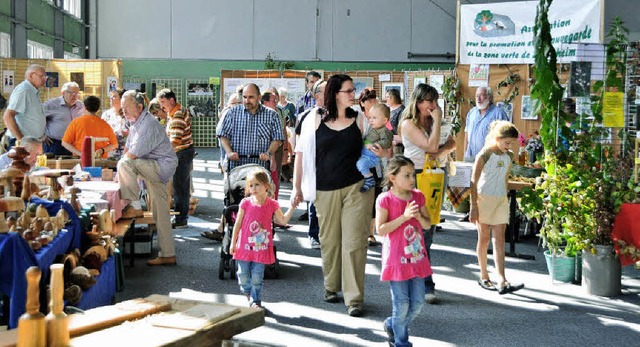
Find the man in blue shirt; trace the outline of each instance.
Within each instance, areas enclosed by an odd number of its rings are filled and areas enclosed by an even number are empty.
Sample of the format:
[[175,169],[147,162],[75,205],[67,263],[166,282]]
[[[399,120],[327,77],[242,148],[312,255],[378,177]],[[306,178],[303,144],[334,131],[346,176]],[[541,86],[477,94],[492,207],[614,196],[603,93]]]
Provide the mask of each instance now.
[[65,132],[72,120],[81,117],[85,111],[85,106],[79,99],[79,94],[80,90],[79,85],[75,82],[65,82],[62,87],[61,96],[48,100],[44,104],[46,123],[44,145],[44,149],[45,153],[51,153],[55,155],[71,155],[72,153],[62,146],[61,140]]
[[272,172],[275,167],[275,161],[271,161],[272,156],[284,140],[283,126],[279,117],[274,110],[264,106],[260,103],[260,91],[258,86],[254,84],[248,84],[242,90],[242,104],[231,109],[226,115],[220,130],[216,135],[220,138],[221,144],[229,162],[229,170],[241,165],[256,162]]
[[129,205],[122,212],[122,218],[134,218],[142,215],[141,204],[139,200],[140,190],[137,179],[143,179],[149,192],[151,209],[157,229],[159,251],[157,258],[148,261],[147,265],[176,265],[175,247],[170,219],[167,184],[175,172],[178,162],[177,157],[162,125],[145,108],[143,95],[134,91],[126,91],[121,98],[122,108],[126,119],[131,124],[123,155],[117,165],[118,182],[120,183],[120,194],[122,199],[129,201]]
[[493,104],[493,94],[491,88],[485,86],[477,88],[475,96],[476,105],[467,115],[465,129],[465,153],[464,155],[465,161],[473,162],[476,156],[483,147],[490,128],[490,124],[496,120],[509,120],[505,112]]
[[25,80],[16,87],[10,96],[9,103],[3,117],[3,121],[9,131],[10,145],[13,146],[16,140],[20,140],[25,136],[41,139],[44,137],[45,123],[46,123],[42,104],[38,95],[39,89],[45,85],[46,79],[45,67],[37,64],[32,64],[27,69],[25,73]]

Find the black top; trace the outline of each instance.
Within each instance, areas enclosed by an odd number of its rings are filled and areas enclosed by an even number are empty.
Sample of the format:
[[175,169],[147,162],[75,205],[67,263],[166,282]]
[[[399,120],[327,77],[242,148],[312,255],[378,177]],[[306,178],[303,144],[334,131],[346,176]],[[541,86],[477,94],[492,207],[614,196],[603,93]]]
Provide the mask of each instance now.
[[362,135],[355,120],[351,125],[344,129],[337,131],[330,129],[323,121],[316,131],[316,189],[322,191],[328,191],[340,189],[347,187],[363,179],[363,177],[356,167],[356,163],[361,154],[363,144]]

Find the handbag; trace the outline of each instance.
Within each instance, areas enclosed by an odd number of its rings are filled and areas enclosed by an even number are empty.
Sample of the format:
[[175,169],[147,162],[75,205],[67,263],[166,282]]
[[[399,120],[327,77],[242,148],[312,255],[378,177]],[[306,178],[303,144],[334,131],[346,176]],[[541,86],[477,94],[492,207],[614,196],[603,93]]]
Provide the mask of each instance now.
[[438,224],[440,220],[440,215],[444,190],[444,171],[436,166],[436,162],[431,160],[427,157],[425,161],[424,167],[422,172],[416,175],[416,187],[422,192],[425,197],[425,204],[431,220],[432,225]]

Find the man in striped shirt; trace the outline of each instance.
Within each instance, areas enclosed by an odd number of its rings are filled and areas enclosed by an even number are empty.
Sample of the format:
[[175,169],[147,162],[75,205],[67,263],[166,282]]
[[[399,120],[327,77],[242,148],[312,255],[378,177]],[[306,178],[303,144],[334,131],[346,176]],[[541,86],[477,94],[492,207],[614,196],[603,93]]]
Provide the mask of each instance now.
[[173,177],[173,192],[174,208],[179,214],[175,216],[171,227],[175,229],[188,227],[188,218],[189,206],[191,195],[191,173],[193,169],[193,161],[195,154],[192,137],[191,128],[191,117],[187,109],[177,102],[175,93],[169,89],[163,89],[158,92],[156,96],[162,108],[168,115],[168,120],[166,128],[166,132],[172,145],[178,159],[178,166]]

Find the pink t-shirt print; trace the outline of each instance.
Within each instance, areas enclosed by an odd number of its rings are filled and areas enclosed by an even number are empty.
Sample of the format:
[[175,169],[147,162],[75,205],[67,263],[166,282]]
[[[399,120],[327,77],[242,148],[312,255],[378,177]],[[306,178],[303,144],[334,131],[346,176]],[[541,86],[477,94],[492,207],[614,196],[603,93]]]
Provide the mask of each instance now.
[[[422,228],[418,220],[414,218],[406,222],[390,233],[383,237],[382,262],[382,266],[381,281],[402,281],[418,277],[423,278],[432,274],[432,270],[427,256],[422,233]],[[385,192],[379,196],[376,203],[378,207],[388,210],[388,221],[394,220],[403,214],[407,204],[411,201],[415,201],[419,208],[425,205],[425,199],[421,191],[413,189],[411,193],[412,196],[410,200],[403,200],[397,197],[390,192]]]
[[244,199],[240,202],[240,206],[244,211],[244,218],[238,239],[234,256],[236,260],[256,262],[266,264],[271,264],[275,262],[275,255],[273,249],[273,236],[272,219],[275,212],[279,207],[278,201],[268,198],[262,205],[258,205],[249,197]]

